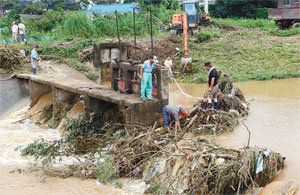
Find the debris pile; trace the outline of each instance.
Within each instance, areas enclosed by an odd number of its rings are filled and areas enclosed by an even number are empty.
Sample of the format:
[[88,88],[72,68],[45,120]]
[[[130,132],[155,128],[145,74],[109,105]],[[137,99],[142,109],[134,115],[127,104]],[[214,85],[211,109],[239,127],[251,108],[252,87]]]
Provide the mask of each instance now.
[[21,64],[22,60],[20,56],[20,51],[16,48],[10,45],[6,44],[4,45],[0,45],[0,68],[2,68],[8,70],[15,70],[19,68],[17,67]]
[[265,149],[257,148],[245,148],[238,150],[224,148],[200,138],[198,140],[188,139],[184,139],[176,144],[170,144],[163,150],[170,152],[149,161],[145,167],[143,179],[151,183],[148,193],[171,194],[231,194],[243,192],[247,189],[253,186],[265,186],[275,175],[283,167],[284,159],[280,154]]
[[246,147],[238,150],[225,148],[217,145],[205,139],[197,138],[198,139],[185,137],[176,142],[173,136],[162,128],[146,130],[129,137],[120,139],[115,145],[111,153],[114,158],[113,170],[118,170],[118,176],[142,177],[148,183],[150,183],[147,193],[170,194],[232,194],[238,192],[242,192],[252,187],[264,186],[270,182],[277,172],[283,168],[285,158],[274,152],[267,149],[255,148],[250,148]]
[[[237,87],[232,85],[232,81],[231,77],[223,72],[219,71],[219,80],[218,84],[219,88],[217,98],[220,103],[219,110],[210,109],[209,111],[206,110],[207,106],[207,99],[205,98],[201,99],[190,111],[190,120],[185,124],[183,135],[187,130],[191,130],[195,133],[204,134],[220,134],[224,132],[232,131],[239,123],[240,116],[244,116],[248,115],[248,105],[244,96],[241,90]],[[207,97],[207,93],[203,96]]]

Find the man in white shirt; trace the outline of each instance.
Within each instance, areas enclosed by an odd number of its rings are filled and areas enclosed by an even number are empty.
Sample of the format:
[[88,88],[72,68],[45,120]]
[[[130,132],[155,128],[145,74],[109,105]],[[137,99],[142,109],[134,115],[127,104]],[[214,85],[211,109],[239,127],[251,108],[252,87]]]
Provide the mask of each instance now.
[[18,33],[18,27],[13,20],[12,23],[10,24],[12,24],[11,28],[12,32],[12,37],[14,41],[14,43],[15,43],[19,42],[17,41]]
[[172,61],[170,55],[168,55],[166,60],[164,62],[164,66],[167,70],[168,68],[169,76],[173,75],[172,70]]
[[24,41],[26,41],[26,36],[25,38],[26,33],[26,29],[25,25],[20,22],[22,21],[18,21],[18,26],[19,30],[20,40],[23,44]]

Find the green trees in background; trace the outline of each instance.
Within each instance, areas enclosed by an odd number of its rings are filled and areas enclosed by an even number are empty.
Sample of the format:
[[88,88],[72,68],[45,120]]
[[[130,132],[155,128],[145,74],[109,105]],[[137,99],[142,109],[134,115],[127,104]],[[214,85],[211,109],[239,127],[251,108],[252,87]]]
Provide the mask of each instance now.
[[217,17],[227,18],[228,17],[251,18],[261,17],[264,18],[266,17],[266,10],[257,12],[257,8],[276,8],[278,4],[278,0],[260,0],[262,1],[256,0],[257,1],[251,0],[225,0],[227,1],[221,0],[217,0],[215,4],[210,5],[210,12],[212,16]]

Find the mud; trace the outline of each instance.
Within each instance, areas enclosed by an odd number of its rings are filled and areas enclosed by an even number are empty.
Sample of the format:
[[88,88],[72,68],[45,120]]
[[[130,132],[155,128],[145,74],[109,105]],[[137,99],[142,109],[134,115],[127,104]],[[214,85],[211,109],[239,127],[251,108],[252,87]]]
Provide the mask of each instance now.
[[[156,55],[160,63],[162,64],[167,57],[169,55],[173,56],[180,53],[175,49],[177,48],[182,48],[183,44],[179,37],[173,36],[175,37],[170,37],[166,39],[159,39],[154,41],[153,50],[154,55]],[[152,54],[151,47],[151,42],[148,38],[143,40],[138,40],[137,43],[136,54],[134,54],[134,49],[131,50],[130,59],[133,59],[142,61],[142,62],[149,59]],[[124,42],[128,42],[131,47],[134,48],[134,43],[131,39],[130,41],[126,41]]]

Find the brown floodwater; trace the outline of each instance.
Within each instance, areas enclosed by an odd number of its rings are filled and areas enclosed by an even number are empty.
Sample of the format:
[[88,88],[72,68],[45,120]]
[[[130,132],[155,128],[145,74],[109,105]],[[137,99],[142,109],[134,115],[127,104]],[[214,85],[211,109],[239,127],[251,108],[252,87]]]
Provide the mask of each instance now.
[[[250,145],[253,146],[266,147],[280,153],[287,158],[284,169],[277,176],[275,180],[292,180],[300,181],[300,97],[300,79],[287,79],[285,80],[255,81],[251,81],[240,83],[235,83],[244,93],[250,103],[250,113],[244,122],[247,125],[251,132]],[[246,144],[248,137],[248,133],[246,129],[242,124],[232,132],[224,134],[215,138],[217,143],[225,146],[237,148],[242,147]],[[171,85],[171,94],[170,103],[176,104],[180,104],[186,107],[192,106],[196,101],[188,98],[181,94],[179,92],[175,85]],[[208,85],[186,84],[185,85],[181,85],[185,92],[193,96],[197,96],[202,97]]]
[[[280,181],[293,179],[299,181],[300,175],[300,89],[300,79],[290,79],[286,80],[252,81],[237,84],[245,94],[250,104],[250,113],[245,122],[251,131],[251,138],[250,142],[251,146],[267,147],[275,151],[279,152],[286,157],[286,165],[284,169],[275,179]],[[113,185],[99,186],[95,180],[83,180],[76,178],[71,178],[65,179],[53,177],[46,177],[38,173],[9,173],[13,170],[17,167],[26,167],[28,162],[33,159],[21,157],[14,149],[18,146],[23,146],[39,138],[50,139],[59,139],[60,135],[58,129],[48,129],[37,126],[29,120],[25,120],[23,123],[11,124],[14,122],[23,118],[28,111],[28,102],[24,102],[15,107],[15,111],[0,120],[0,175],[0,194],[141,194],[144,185],[143,182],[126,179],[120,179],[123,184],[123,189],[116,189]],[[224,134],[215,138],[218,143],[230,147],[240,148],[247,142],[248,135],[244,126],[241,125],[231,133]],[[170,103],[190,107],[198,101],[182,95],[175,85],[170,84]],[[202,97],[207,87],[206,85],[188,84],[181,85],[185,92],[193,96]],[[45,104],[49,101],[46,95],[44,101],[39,104]],[[36,105],[37,110],[41,105]],[[82,105],[78,105],[79,111]]]

